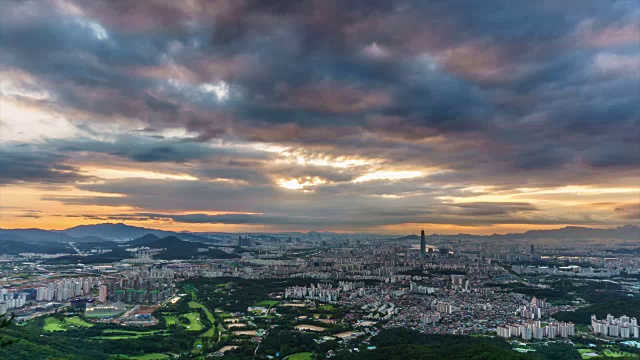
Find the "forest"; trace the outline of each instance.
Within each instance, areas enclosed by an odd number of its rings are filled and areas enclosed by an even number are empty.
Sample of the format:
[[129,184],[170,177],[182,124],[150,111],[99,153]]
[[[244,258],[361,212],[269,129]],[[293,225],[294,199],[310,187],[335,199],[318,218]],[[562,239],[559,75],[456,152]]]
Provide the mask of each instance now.
[[429,335],[406,329],[385,329],[371,339],[371,345],[376,346],[375,350],[362,350],[358,352],[342,352],[337,355],[336,360],[404,360],[411,359],[419,360],[423,359],[427,360],[452,359],[489,360],[577,360],[581,357],[571,345],[555,347],[546,353],[537,352],[526,354],[521,354],[512,350],[510,344],[503,340],[497,338],[445,335]]
[[640,318],[640,301],[632,298],[624,299],[614,298],[616,299],[606,299],[581,308],[579,308],[571,312],[561,312],[553,316],[560,321],[570,321],[579,324],[591,324],[591,315],[595,314],[598,319],[606,318],[608,314],[618,317],[625,315],[632,317]]

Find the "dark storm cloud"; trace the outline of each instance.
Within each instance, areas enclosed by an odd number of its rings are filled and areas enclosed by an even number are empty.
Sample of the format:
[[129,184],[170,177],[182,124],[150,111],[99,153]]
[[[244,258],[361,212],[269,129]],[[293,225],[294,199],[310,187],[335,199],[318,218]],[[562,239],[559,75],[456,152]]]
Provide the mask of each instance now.
[[474,202],[472,203],[463,203],[450,205],[450,207],[460,209],[463,211],[454,211],[456,213],[467,216],[501,215],[523,212],[530,212],[538,210],[536,207],[531,204],[527,203],[503,202],[504,203],[484,202]]
[[93,152],[107,154],[127,158],[134,161],[143,162],[185,162],[191,160],[212,156],[215,154],[212,150],[201,144],[190,142],[184,142],[172,140],[160,140],[147,137],[133,136],[124,135],[113,141],[85,140],[71,140],[61,139],[48,141],[49,145],[56,148],[60,151],[69,153],[78,152]]
[[[149,212],[139,216],[150,218],[167,208],[193,215],[163,215],[172,221],[246,224],[343,224],[348,220],[361,225],[427,221],[464,225],[532,223],[597,222],[588,218],[545,217],[538,205],[527,203],[447,203],[442,197],[470,197],[466,186],[485,185],[500,191],[523,187],[609,184],[616,178],[626,181],[637,175],[640,116],[640,7],[636,1],[538,1],[534,2],[474,1],[246,1],[155,1],[149,2],[53,1],[46,6],[37,1],[3,2],[0,70],[21,70],[34,78],[32,86],[46,90],[49,98],[29,101],[42,109],[54,107],[81,131],[75,138],[51,139],[20,150],[10,148],[1,152],[2,182],[72,183],[82,179],[72,161],[89,155],[100,166],[100,154],[117,158],[131,167],[162,166],[197,177],[200,181],[112,180],[76,185],[83,190],[124,195],[120,197],[48,197],[72,205],[132,206]],[[382,179],[358,184],[352,182],[365,173],[388,170],[427,169],[421,176],[396,182]],[[277,182],[291,180],[320,182],[307,193],[283,190]],[[289,159],[277,150],[261,151],[248,147],[251,142],[288,149]],[[359,166],[331,166],[344,156],[363,160]],[[264,215],[206,215],[206,211],[259,213]],[[306,161],[317,154],[327,165]],[[183,135],[160,137],[174,130]],[[92,128],[110,128],[108,135]],[[540,220],[528,217],[534,211]]]
[[89,178],[81,175],[76,167],[65,163],[65,157],[55,154],[32,149],[28,146],[2,146],[0,149],[0,183],[5,184],[30,183],[55,184],[61,184],[70,183]]
[[586,160],[588,164],[596,168],[609,167],[624,167],[637,168],[640,164],[640,143],[638,142],[625,141],[621,143],[612,143],[604,146],[596,151],[592,151],[586,155]]
[[213,215],[197,213],[180,215],[161,213],[135,213],[106,216],[82,215],[82,217],[89,219],[127,221],[142,221],[146,220],[163,221],[168,221],[187,224],[215,224],[291,226],[302,229],[322,229],[328,226],[334,228],[347,228],[355,226],[364,227],[410,223],[420,223],[443,224],[474,227],[496,224],[520,224],[524,223],[540,225],[553,225],[569,223],[584,224],[599,224],[597,220],[586,218],[535,218],[486,216],[464,217],[433,214],[413,214],[391,213],[385,214],[367,213],[357,214],[348,218],[333,216],[307,216],[285,215],[251,214],[225,214]]
[[135,216],[146,217],[152,219],[170,219],[177,222],[186,223],[201,223],[224,224],[290,224],[296,222],[304,222],[308,223],[313,221],[313,219],[308,219],[292,217],[284,217],[264,215],[242,214],[225,214],[217,215],[199,214],[173,215],[149,213],[136,213]]
[[[263,69],[233,83],[243,95],[241,102],[228,104],[229,110],[252,122],[319,124],[363,125],[362,116],[335,116],[376,110],[385,115],[402,117],[414,127],[422,126],[446,133],[462,130],[492,131],[492,119],[498,110],[490,97],[473,83],[475,78],[447,71],[447,59],[438,59],[438,52],[456,48],[469,46],[471,52],[461,52],[459,58],[480,59],[493,51],[505,51],[505,61],[554,71],[534,71],[527,76],[526,84],[560,82],[584,63],[583,58],[569,57],[558,67],[553,65],[570,50],[545,52],[551,42],[569,37],[581,21],[591,19],[594,11],[604,10],[597,2],[590,2],[577,12],[581,16],[565,17],[566,8],[545,3],[520,6],[491,1],[479,10],[468,1],[423,3],[408,1],[392,3],[354,2],[347,12],[336,4],[296,1],[271,5],[260,2],[220,3],[196,2],[188,6],[165,2],[122,6],[99,2],[81,7],[95,19],[64,15],[42,18],[40,24],[24,23],[5,25],[11,41],[6,44],[17,60],[28,58],[37,63],[43,76],[86,84],[126,91],[124,97],[106,92],[97,93],[103,100],[93,102],[91,107],[138,117],[148,109],[147,121],[164,126],[186,126],[192,131],[210,133],[217,116],[202,118],[194,114],[179,120],[180,105],[144,91],[144,87],[156,86],[153,80],[128,77],[120,66],[177,64],[195,72],[195,65],[179,55],[185,53],[224,59],[245,54],[255,56]],[[377,41],[399,56],[392,62],[365,60],[361,50]],[[431,22],[446,18],[454,30],[437,32],[438,42],[426,41]],[[67,90],[77,94],[61,94],[72,104],[80,106],[87,101],[81,89],[71,86]],[[603,24],[618,21],[626,4],[622,2],[599,21]],[[36,50],[62,56],[58,67],[55,56],[44,61],[38,56],[15,55]],[[204,84],[219,71],[196,74],[196,80]],[[426,19],[416,26],[404,26],[395,19]],[[476,48],[475,42],[483,37],[498,47]],[[191,94],[182,101],[194,101],[193,91],[183,86],[175,94]],[[568,118],[578,110],[569,108],[553,117]],[[409,42],[411,50],[403,48],[402,37],[426,40]],[[600,111],[606,114],[621,107],[603,104]],[[471,62],[455,65],[471,71],[477,64]],[[78,55],[86,52],[95,57],[90,61]],[[208,43],[201,43],[202,35],[212,34]],[[522,49],[535,49],[542,53],[530,55]],[[219,125],[215,127],[214,137],[224,132]],[[389,44],[384,44],[385,32],[390,32]],[[583,115],[598,114],[598,109],[591,109]],[[181,49],[172,54],[171,45]],[[445,66],[429,67],[443,61]],[[321,85],[331,79],[334,85]]]

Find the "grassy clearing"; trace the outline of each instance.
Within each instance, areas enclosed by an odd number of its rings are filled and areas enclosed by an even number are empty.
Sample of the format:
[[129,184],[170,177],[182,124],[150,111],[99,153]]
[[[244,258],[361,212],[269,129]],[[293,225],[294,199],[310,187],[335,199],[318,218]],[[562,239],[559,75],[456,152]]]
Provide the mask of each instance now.
[[165,322],[167,327],[168,327],[175,324],[179,325],[179,322],[176,316],[164,316]]
[[116,335],[112,336],[100,336],[92,337],[92,339],[97,340],[118,340],[135,339],[140,337],[141,336],[131,335]]
[[61,321],[55,318],[51,317],[45,319],[45,324],[44,322],[43,330],[47,332],[62,331],[66,331],[65,327]]
[[216,327],[214,326],[210,327],[205,333],[202,334],[202,337],[206,337],[211,338],[215,336]]
[[[201,347],[202,349],[203,344],[201,338],[198,338],[194,343],[194,347],[193,345],[194,350],[200,350]],[[199,344],[200,348],[198,346]]]
[[594,350],[590,349],[578,349],[579,355],[580,353],[582,360],[591,359],[596,358],[594,357],[585,355],[585,354],[590,353],[596,353]]
[[223,312],[222,313],[218,313],[217,316],[222,319],[233,317],[233,315],[229,313]]
[[195,308],[200,308],[204,310],[208,320],[213,324],[215,324],[215,319],[213,315],[209,310],[208,308],[207,308],[203,305],[199,303],[194,301],[190,301],[188,304],[190,308],[194,309]]
[[312,360],[313,358],[313,354],[310,352],[304,352],[302,353],[298,353],[290,355],[285,358],[287,360]]
[[320,308],[318,309],[328,311],[333,311],[335,309],[333,305],[328,304],[324,304],[318,307]]
[[194,313],[189,313],[182,315],[185,317],[189,320],[190,324],[189,325],[188,330],[193,331],[200,331],[204,328],[199,320],[199,315],[200,314],[192,312]]
[[84,320],[77,316],[72,316],[74,317],[65,318],[65,322],[71,325],[74,325],[78,327],[82,327],[89,328],[94,326],[94,325]]
[[188,304],[189,307],[193,309],[199,308],[203,309],[206,315],[208,320],[212,325],[205,333],[203,333],[201,337],[207,337],[211,338],[215,336],[216,328],[217,321],[211,312],[202,304],[194,301],[190,301]]
[[146,354],[137,356],[133,356],[121,354],[120,355],[112,356],[111,359],[121,359],[142,360],[164,360],[169,359],[171,358],[167,355],[158,353],[148,353],[150,354]]
[[255,306],[272,307],[277,305],[278,303],[279,305],[279,301],[275,300],[265,300],[256,304]]
[[203,305],[195,301],[189,301],[188,305],[190,309],[199,308],[206,309]]
[[169,336],[169,334],[167,333],[158,333],[154,334],[137,334],[123,335],[103,336],[99,336],[93,337],[90,339],[99,340],[118,340],[135,339],[146,336],[154,335],[159,336]]
[[602,352],[608,357],[612,357],[613,358],[629,356],[629,357],[633,357],[633,354],[625,352],[610,350],[611,349],[606,349]]

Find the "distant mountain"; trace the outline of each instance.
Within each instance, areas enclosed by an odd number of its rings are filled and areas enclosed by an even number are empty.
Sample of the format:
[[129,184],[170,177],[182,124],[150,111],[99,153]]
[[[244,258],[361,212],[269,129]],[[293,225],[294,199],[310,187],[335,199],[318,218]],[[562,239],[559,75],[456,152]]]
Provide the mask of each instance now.
[[2,238],[4,240],[9,240],[19,242],[28,242],[28,240],[22,236],[12,233],[5,233],[1,232],[4,230],[0,230],[0,238]]
[[0,238],[7,240],[26,242],[35,242],[39,243],[48,242],[85,242],[104,241],[101,238],[93,236],[84,236],[76,237],[60,232],[32,228],[30,229],[0,229]]
[[[636,225],[625,225],[617,228],[604,229],[570,226],[558,229],[546,230],[532,230],[522,233],[495,234],[486,236],[469,234],[447,235],[440,235],[434,234],[426,236],[432,238],[459,239],[459,238],[483,240],[532,240],[545,239],[568,240],[604,239],[602,240],[612,239],[628,241],[640,241],[640,227]],[[409,240],[418,240],[420,236],[414,235],[409,235],[402,238],[398,238],[398,240],[404,239]]]
[[50,254],[55,253],[74,253],[75,251],[67,244],[60,242],[50,242],[37,244],[29,242],[4,239],[0,234],[0,254],[15,255],[22,253],[46,253]]
[[103,224],[81,225],[64,230],[60,232],[76,237],[89,236],[95,236],[109,240],[127,240],[139,238],[147,234],[152,234],[161,237],[174,236],[180,239],[192,241],[208,241],[203,237],[189,233],[181,232],[175,232],[159,230],[141,227],[127,225],[122,223],[101,223]]
[[411,241],[420,240],[420,236],[418,235],[408,235],[406,236],[400,237],[395,239],[395,240],[404,241]]
[[[578,240],[582,238],[597,239],[620,239],[618,240],[640,241],[640,227],[635,225],[627,225],[616,228],[610,229],[599,229],[571,226],[555,230],[534,230],[528,231],[523,234],[525,238],[545,238],[568,239],[573,239]],[[506,236],[512,236],[518,234],[507,234]]]
[[127,242],[127,246],[132,247],[156,247],[160,242],[161,238],[153,234],[147,234],[139,238]]
[[128,242],[126,246],[133,247],[148,247],[154,249],[166,249],[153,257],[160,259],[168,260],[181,259],[186,259],[194,257],[205,256],[212,258],[229,258],[238,257],[238,255],[232,254],[228,254],[225,252],[214,248],[204,252],[200,252],[197,250],[205,248],[209,245],[199,242],[185,241],[175,236],[171,236],[160,238],[153,234],[146,234],[146,235]]

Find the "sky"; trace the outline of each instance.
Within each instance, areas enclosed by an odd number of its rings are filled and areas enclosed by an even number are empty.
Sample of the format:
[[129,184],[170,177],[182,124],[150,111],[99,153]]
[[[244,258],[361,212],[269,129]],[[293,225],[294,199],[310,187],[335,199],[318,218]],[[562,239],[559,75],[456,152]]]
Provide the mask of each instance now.
[[573,226],[610,227],[640,223],[640,3],[636,1],[567,0],[513,1],[336,1],[224,0],[74,1],[70,0],[0,1],[0,227],[62,229],[81,224],[116,222],[171,230],[260,232],[325,230],[342,232],[415,233],[420,229],[445,234],[489,234]]

